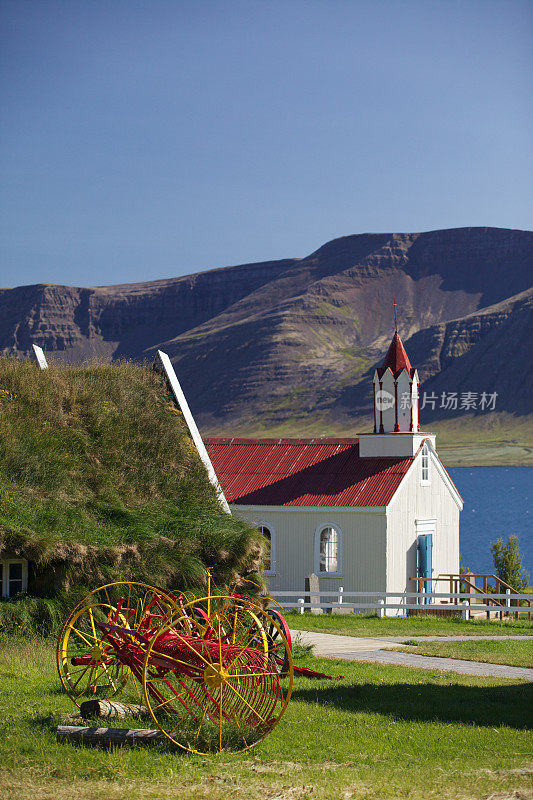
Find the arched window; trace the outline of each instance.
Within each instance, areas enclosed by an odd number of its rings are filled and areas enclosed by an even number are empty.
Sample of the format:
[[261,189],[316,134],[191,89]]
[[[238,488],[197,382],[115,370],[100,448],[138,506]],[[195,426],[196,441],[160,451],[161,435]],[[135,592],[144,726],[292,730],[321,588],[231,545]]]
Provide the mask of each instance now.
[[319,526],[316,532],[315,559],[315,571],[319,574],[341,574],[342,545],[342,534],[340,530],[337,526],[330,524]]
[[268,575],[274,575],[276,566],[275,563],[275,532],[272,526],[262,523],[257,526],[257,528],[260,532],[267,540],[268,544],[264,559],[264,572]]
[[421,456],[421,481],[422,485],[430,485],[430,471],[429,450],[428,445],[426,442],[423,446]]

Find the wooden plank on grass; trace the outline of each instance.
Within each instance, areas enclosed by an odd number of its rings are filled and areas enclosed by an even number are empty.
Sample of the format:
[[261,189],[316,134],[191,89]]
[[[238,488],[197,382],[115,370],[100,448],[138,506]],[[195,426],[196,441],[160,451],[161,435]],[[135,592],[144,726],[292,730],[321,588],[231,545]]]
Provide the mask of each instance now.
[[57,742],[65,742],[75,744],[108,747],[128,745],[149,745],[154,743],[169,742],[168,738],[160,730],[146,729],[128,729],[97,727],[73,726],[62,725],[57,726],[56,737]]
[[80,706],[80,714],[85,719],[96,717],[107,717],[124,718],[128,717],[137,718],[144,718],[149,716],[149,711],[145,706],[132,704],[121,703],[104,699],[102,700],[95,699],[83,702]]

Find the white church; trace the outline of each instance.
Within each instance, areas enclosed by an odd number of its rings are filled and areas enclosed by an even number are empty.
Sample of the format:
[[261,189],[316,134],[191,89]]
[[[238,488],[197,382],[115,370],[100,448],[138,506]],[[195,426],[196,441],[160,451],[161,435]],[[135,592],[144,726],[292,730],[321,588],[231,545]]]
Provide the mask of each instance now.
[[418,420],[418,373],[411,365],[397,330],[381,367],[376,370],[373,381],[374,403],[374,431],[355,438],[274,439],[212,438],[203,441],[231,511],[260,528],[270,541],[270,555],[267,572],[271,590],[303,591],[306,575],[318,574],[320,591],[368,591],[401,592],[416,591],[416,578],[423,578],[428,591],[437,575],[459,573],[459,518],[463,500],[437,454],[434,434],[420,431]]

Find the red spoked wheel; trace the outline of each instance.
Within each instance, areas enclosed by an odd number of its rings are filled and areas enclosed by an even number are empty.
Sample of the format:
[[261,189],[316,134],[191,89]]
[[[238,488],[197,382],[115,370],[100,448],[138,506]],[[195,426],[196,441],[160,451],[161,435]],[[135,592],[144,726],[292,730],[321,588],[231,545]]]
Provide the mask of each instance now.
[[292,662],[292,642],[291,635],[288,623],[280,612],[275,609],[268,609],[268,615],[266,633],[268,642],[269,658],[276,666],[280,675],[285,676],[289,670],[289,666]]
[[204,608],[207,619],[192,613],[186,605],[182,610],[182,615],[158,632],[146,650],[143,672],[143,683],[145,702],[156,724],[167,737],[182,749],[198,753],[226,750],[246,750],[258,743],[275,727],[286,709],[292,689],[293,670],[289,647],[285,644],[288,663],[286,671],[287,684],[279,682],[282,675],[270,657],[267,631],[272,626],[272,637],[283,641],[285,637],[277,621],[261,609],[251,604],[244,607],[241,599],[220,595],[193,601],[192,606]]

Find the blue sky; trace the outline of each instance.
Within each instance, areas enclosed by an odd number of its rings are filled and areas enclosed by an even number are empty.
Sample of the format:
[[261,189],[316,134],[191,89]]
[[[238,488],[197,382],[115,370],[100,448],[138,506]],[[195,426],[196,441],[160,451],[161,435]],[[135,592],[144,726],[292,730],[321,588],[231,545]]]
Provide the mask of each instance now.
[[2,0],[1,7],[1,238],[0,287],[43,282],[94,285],[158,279],[225,265],[305,255],[333,237],[368,231],[414,231],[472,225],[532,228],[533,120],[533,3],[511,0],[201,0]]

